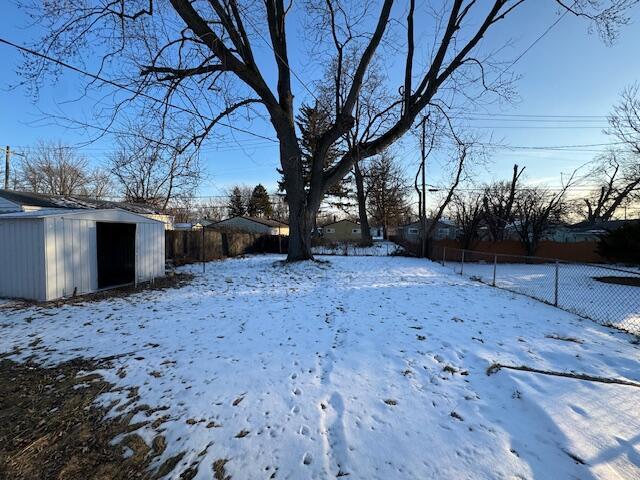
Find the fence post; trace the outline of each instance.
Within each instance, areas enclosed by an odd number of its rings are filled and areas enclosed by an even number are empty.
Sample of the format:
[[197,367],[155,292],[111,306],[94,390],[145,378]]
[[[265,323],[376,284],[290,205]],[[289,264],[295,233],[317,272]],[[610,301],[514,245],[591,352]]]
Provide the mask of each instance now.
[[202,273],[204,274],[206,270],[205,263],[206,262],[205,237],[205,229],[204,225],[201,227],[202,231]]
[[463,248],[461,258],[461,270],[460,274],[463,275],[464,265],[465,255],[465,251]]
[[493,273],[493,277],[492,286],[496,287],[496,279],[497,261],[497,255],[498,254],[494,255],[494,260]]
[[559,264],[558,260],[556,260],[555,265],[555,278],[554,299],[554,306],[558,306],[559,283]]
[[443,247],[443,253],[442,266],[445,266],[446,260],[446,247],[447,246]]

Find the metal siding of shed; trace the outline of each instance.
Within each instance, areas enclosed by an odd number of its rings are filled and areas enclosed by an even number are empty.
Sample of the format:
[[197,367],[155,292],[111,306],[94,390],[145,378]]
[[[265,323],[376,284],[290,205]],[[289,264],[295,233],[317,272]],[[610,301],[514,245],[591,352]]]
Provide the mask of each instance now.
[[53,217],[45,219],[47,225],[46,245],[47,285],[47,300],[73,295],[74,291],[78,294],[89,293],[97,290],[97,277],[96,230],[95,222],[84,219],[75,219],[71,217]]
[[151,280],[164,274],[164,229],[163,224],[141,223],[137,224],[136,235],[136,281],[141,282]]
[[3,220],[0,224],[0,296],[31,299],[36,300],[44,300],[45,295],[44,286],[44,229],[42,220],[35,220],[29,221]]

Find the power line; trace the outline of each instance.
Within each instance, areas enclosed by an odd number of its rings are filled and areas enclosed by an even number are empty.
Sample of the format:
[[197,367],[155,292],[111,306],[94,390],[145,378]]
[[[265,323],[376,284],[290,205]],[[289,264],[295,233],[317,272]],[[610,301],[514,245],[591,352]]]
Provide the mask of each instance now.
[[[558,18],[541,34],[514,60],[499,74],[499,78],[508,70],[514,66],[518,62],[540,41],[569,13],[569,9],[568,9]],[[576,3],[574,0],[574,5]]]
[[[184,107],[168,102],[166,102],[146,93],[135,90],[125,85],[122,85],[114,81],[86,71],[77,67],[60,60],[15,43],[0,37],[0,42],[26,53],[39,57],[76,72],[115,87],[143,97],[164,105],[167,105],[178,110],[200,117],[212,122],[214,119]],[[240,132],[266,140],[277,143],[278,141],[269,137],[264,136],[245,129],[239,128],[227,123],[218,121],[217,123],[221,125]]]

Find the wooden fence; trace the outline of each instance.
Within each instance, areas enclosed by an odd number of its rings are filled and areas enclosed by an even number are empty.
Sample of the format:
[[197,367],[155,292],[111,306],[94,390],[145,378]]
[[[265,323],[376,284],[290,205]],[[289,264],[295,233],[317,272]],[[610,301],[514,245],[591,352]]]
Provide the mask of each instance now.
[[[550,241],[541,241],[535,253],[536,257],[548,258],[580,263],[600,263],[607,261],[596,252],[598,242],[580,242],[566,243]],[[516,241],[500,241],[498,242],[476,242],[468,249],[478,252],[493,254],[513,255],[520,256],[527,256],[526,251],[520,242]],[[462,247],[458,241],[448,240],[437,240],[432,242],[430,250],[433,252],[442,252],[443,247],[455,249],[461,249]]]
[[171,261],[176,265],[180,265],[233,257],[251,253],[286,253],[288,237],[284,236],[257,234],[238,232],[225,232],[209,229],[184,231],[176,230],[166,230],[165,235],[165,258]]

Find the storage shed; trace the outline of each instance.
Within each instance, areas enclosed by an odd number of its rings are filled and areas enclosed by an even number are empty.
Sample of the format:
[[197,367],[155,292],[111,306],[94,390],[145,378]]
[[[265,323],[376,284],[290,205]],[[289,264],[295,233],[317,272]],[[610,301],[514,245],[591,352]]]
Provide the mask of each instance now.
[[93,292],[122,285],[148,281],[164,275],[165,253],[165,235],[163,222],[119,209],[89,210],[45,209],[36,211],[0,214],[0,297],[20,298],[45,301]]

